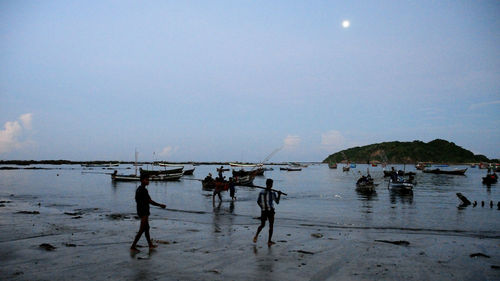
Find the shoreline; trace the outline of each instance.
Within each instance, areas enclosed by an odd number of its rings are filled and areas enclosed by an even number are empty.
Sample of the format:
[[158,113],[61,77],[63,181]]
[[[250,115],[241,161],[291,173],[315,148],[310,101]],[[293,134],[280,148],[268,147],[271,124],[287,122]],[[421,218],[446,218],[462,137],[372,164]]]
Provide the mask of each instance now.
[[[394,280],[492,280],[500,278],[500,246],[498,237],[481,237],[464,233],[459,234],[430,231],[421,232],[412,230],[348,227],[331,227],[327,225],[307,224],[284,218],[277,211],[273,240],[277,243],[270,248],[266,246],[268,227],[264,228],[256,245],[251,241],[259,222],[252,217],[232,214],[228,202],[224,201],[210,212],[152,209],[150,220],[152,238],[159,247],[149,252],[143,236],[139,242],[141,252],[133,254],[128,250],[139,225],[134,213],[115,214],[99,207],[88,209],[75,209],[71,212],[58,211],[46,206],[36,208],[33,202],[20,202],[15,196],[0,209],[2,216],[0,227],[0,260],[2,264],[0,271],[5,280],[43,280],[92,279],[99,280],[122,279],[203,280],[278,280],[282,279],[299,280],[371,280],[375,279]],[[16,213],[29,208],[32,212]]]

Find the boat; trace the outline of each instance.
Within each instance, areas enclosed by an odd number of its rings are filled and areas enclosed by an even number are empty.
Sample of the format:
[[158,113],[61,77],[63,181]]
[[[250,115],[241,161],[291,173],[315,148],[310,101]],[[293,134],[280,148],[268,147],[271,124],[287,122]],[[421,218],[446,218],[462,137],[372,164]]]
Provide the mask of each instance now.
[[221,190],[228,190],[229,188],[229,181],[217,181],[212,178],[206,178],[200,182],[202,182],[202,189],[207,190],[212,190],[216,188],[216,187]]
[[[399,170],[398,172],[397,170],[397,174],[401,176],[414,176],[417,174],[414,172],[404,172],[403,170]],[[394,171],[390,170],[392,171],[383,170],[384,176],[385,177],[390,177]]]
[[423,170],[427,167],[431,167],[431,164],[427,163],[420,162],[416,164],[415,167],[418,170]]
[[115,173],[111,174],[111,179],[114,181],[140,181],[140,177],[136,175],[132,174],[128,175],[121,175],[117,174],[117,172],[115,169]]
[[375,187],[376,185],[374,184],[373,177],[372,179],[369,173],[367,176],[364,176],[364,175],[359,178],[356,183],[356,190],[359,191],[366,192],[370,192],[370,193],[375,191]]
[[355,163],[351,163],[350,166],[350,168],[356,168],[356,164]]
[[166,168],[163,170],[148,170],[140,168],[140,173],[143,174],[148,174],[149,176],[162,175],[174,174],[181,173],[182,175],[183,171],[183,166],[172,169],[166,169]]
[[415,186],[411,183],[406,181],[402,178],[400,177],[395,178],[397,179],[392,179],[392,177],[389,181],[389,189],[393,191],[400,192],[412,192],[413,186]]
[[176,181],[180,179],[184,174],[181,172],[179,173],[173,173],[167,174],[153,175],[149,177],[150,181]]
[[337,169],[337,163],[328,163],[329,168],[332,169]]
[[195,168],[191,168],[193,169],[183,170],[183,175],[193,175]]
[[255,176],[261,176],[263,175],[265,170],[261,167],[250,171],[242,169],[238,170],[233,170],[232,173],[233,177],[252,175]]
[[291,167],[280,167],[280,170],[289,171],[301,171],[302,169],[303,168]]
[[344,166],[342,167],[343,171],[343,172],[347,172],[351,169],[350,168],[349,166]]
[[234,177],[235,185],[244,186],[251,186],[253,185],[253,181],[255,177],[254,175],[245,175],[247,176],[242,176]]
[[257,167],[261,167],[264,165],[262,164],[250,164],[236,163],[232,162],[228,164],[232,167],[245,167],[250,168]]
[[482,178],[482,183],[488,185],[496,183],[498,179],[498,177],[496,173],[490,169],[489,169],[487,174],[486,176]]
[[430,170],[431,169],[424,169],[423,172],[425,173],[440,174],[457,175],[464,175],[467,169],[468,168],[463,169],[447,170],[442,170],[438,168]]

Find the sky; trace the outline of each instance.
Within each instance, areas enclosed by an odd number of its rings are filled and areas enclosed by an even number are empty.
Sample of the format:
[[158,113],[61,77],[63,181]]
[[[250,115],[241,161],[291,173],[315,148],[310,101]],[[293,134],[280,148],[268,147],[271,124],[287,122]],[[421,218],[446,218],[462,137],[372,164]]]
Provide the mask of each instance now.
[[[0,160],[29,160],[64,159],[77,161],[100,160],[132,161],[137,149],[140,161],[241,161],[245,162],[280,161],[321,161],[331,154],[351,147],[383,142],[444,139],[489,158],[500,158],[500,1],[488,1],[176,1],[0,1]],[[347,20],[351,24],[346,28],[341,23]]]

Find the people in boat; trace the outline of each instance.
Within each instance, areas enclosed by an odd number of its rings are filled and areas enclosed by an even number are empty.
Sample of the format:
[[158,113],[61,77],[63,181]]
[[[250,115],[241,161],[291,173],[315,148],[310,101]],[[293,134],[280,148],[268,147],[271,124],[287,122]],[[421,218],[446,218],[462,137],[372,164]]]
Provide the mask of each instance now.
[[146,188],[149,184],[149,176],[145,174],[141,174],[140,178],[141,184],[136,190],[135,198],[136,204],[137,214],[141,220],[139,230],[130,248],[132,252],[133,251],[138,252],[137,245],[138,241],[142,235],[144,233],[150,249],[156,248],[156,245],[153,244],[150,238],[149,227],[150,204],[161,207],[162,208],[166,208],[166,205],[158,203],[152,200]]
[[256,243],[260,232],[264,228],[266,220],[270,221],[269,222],[269,226],[268,245],[269,247],[276,243],[272,241],[273,230],[275,211],[274,206],[274,202],[279,205],[280,198],[282,193],[279,190],[277,193],[271,190],[273,183],[273,179],[266,179],[266,189],[260,192],[257,202],[261,209],[261,223],[257,230],[252,242]]
[[214,180],[211,173],[210,173],[205,177],[204,181],[209,182],[210,182]]

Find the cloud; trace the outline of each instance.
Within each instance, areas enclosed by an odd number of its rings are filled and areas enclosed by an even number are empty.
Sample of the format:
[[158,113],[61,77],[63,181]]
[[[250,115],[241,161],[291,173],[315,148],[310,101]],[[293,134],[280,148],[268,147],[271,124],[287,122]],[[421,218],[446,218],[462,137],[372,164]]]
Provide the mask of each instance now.
[[295,135],[288,135],[284,140],[284,148],[287,149],[287,148],[289,149],[295,147],[299,145],[301,141],[300,137]]
[[157,154],[162,157],[166,157],[170,156],[178,150],[178,147],[166,146],[168,147],[165,147]]
[[491,105],[500,104],[500,100],[498,100],[494,101],[481,103],[473,104],[469,106],[469,110],[476,110],[476,109]]
[[331,130],[321,135],[321,145],[324,146],[329,149],[334,148],[338,148],[345,144],[345,139],[342,134],[338,131],[335,130]]
[[14,150],[20,149],[33,142],[25,137],[27,131],[32,129],[32,114],[28,113],[20,116],[19,118],[20,122],[16,120],[17,121],[7,121],[4,125],[4,129],[0,131],[0,153],[6,153],[10,152]]
[[27,113],[22,115],[18,118],[21,120],[22,124],[23,125],[25,129],[30,130],[32,129],[32,113]]

